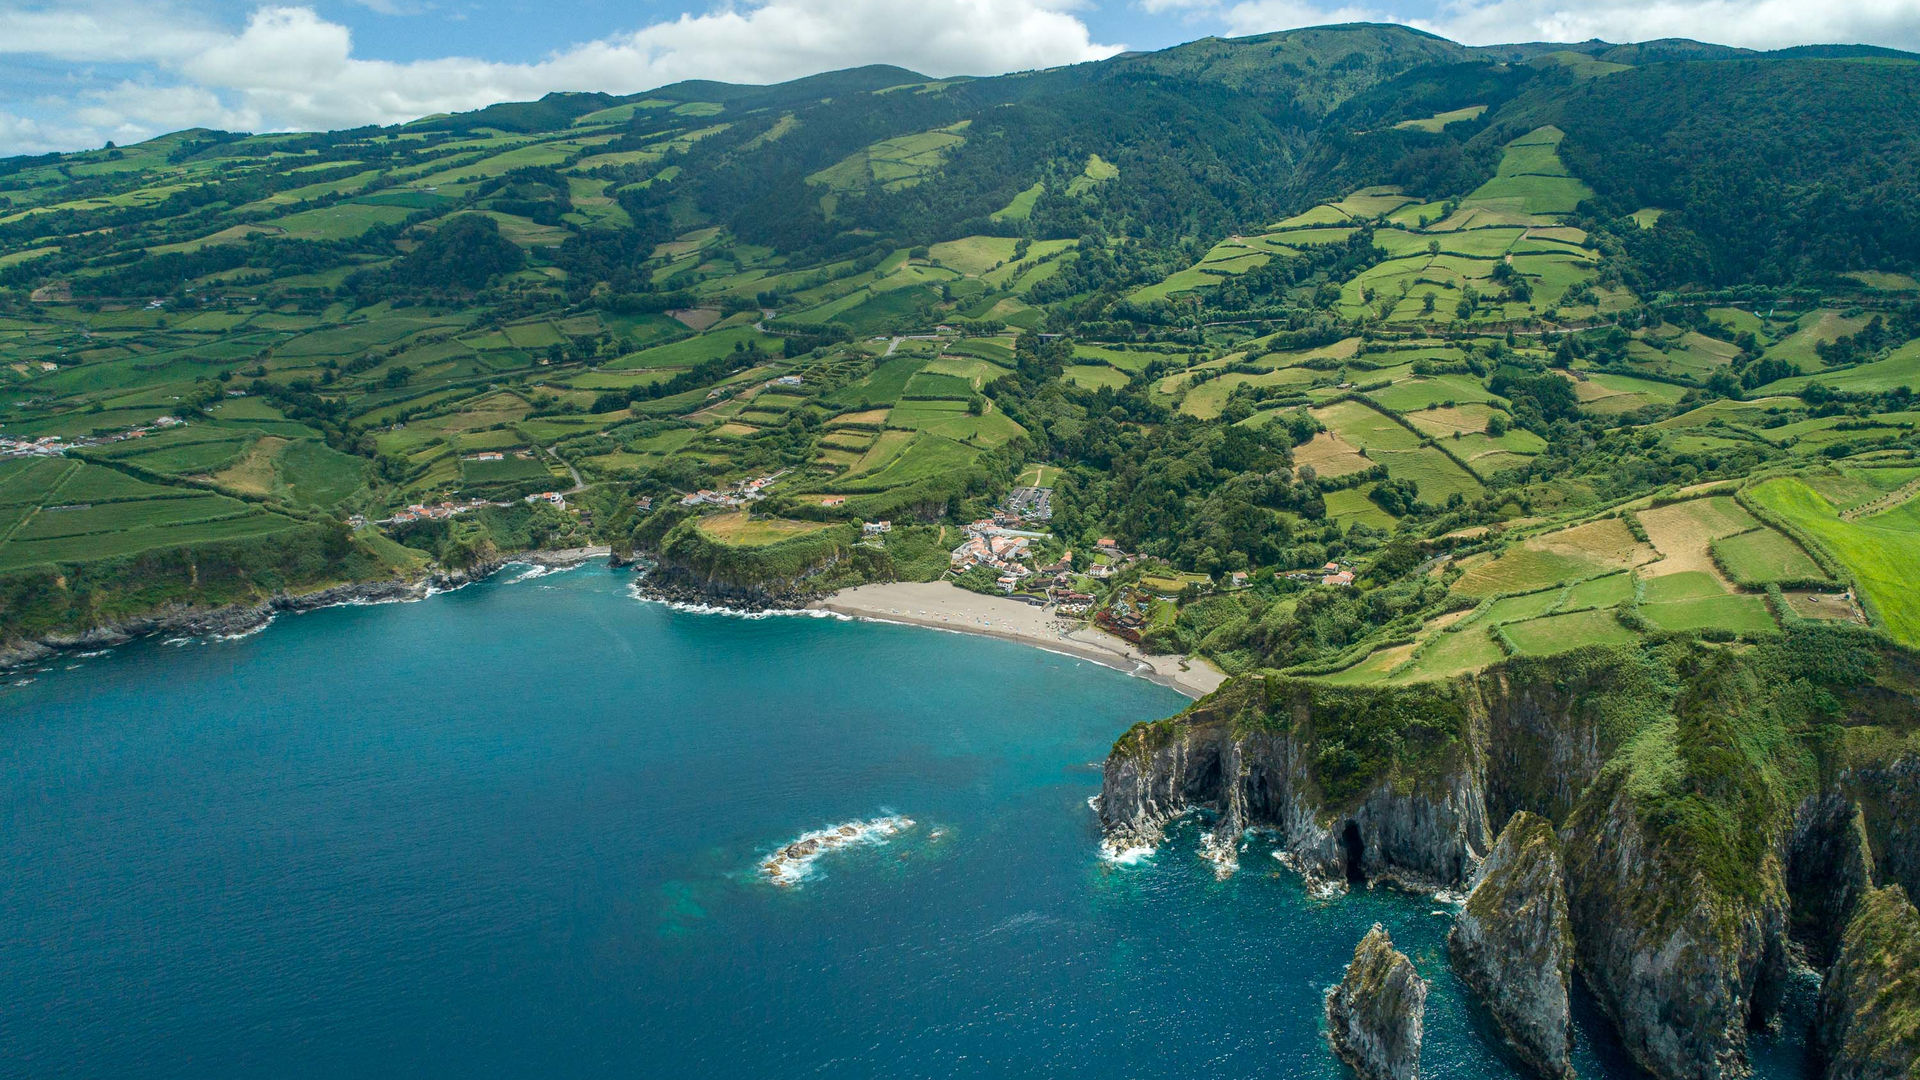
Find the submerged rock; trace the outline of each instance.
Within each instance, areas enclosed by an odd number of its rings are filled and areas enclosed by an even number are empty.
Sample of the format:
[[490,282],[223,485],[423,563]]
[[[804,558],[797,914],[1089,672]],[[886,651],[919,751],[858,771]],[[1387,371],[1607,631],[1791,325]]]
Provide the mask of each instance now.
[[1920,1076],[1920,914],[1899,885],[1867,892],[1860,900],[1842,938],[1840,952],[1823,985],[1817,1031],[1819,1046],[1826,1058],[1825,1080],[1910,1080]]
[[1501,832],[1449,936],[1449,951],[1456,971],[1487,1007],[1517,1055],[1543,1077],[1563,1078],[1571,1075],[1569,994],[1574,947],[1565,891],[1560,848],[1550,821],[1525,811],[1516,813]]
[[795,885],[806,877],[815,861],[821,856],[856,844],[880,842],[914,826],[913,820],[897,815],[891,815],[866,821],[849,822],[806,833],[785,845],[762,861],[760,868],[762,874],[773,884],[784,887]]
[[1327,993],[1329,1037],[1335,1052],[1365,1080],[1417,1080],[1428,986],[1405,955],[1395,949],[1387,931],[1377,923],[1361,941],[1342,981]]

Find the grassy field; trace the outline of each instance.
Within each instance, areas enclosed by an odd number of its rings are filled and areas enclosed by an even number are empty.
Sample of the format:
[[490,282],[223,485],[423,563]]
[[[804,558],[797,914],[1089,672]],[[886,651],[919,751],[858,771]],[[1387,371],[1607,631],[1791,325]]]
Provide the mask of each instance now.
[[1920,505],[1910,501],[1886,512],[1847,522],[1841,521],[1834,507],[1798,478],[1782,477],[1764,481],[1747,492],[1754,504],[1777,517],[1827,551],[1852,576],[1867,607],[1895,640],[1920,647],[1920,592],[1913,583],[1920,580],[1920,547],[1913,540],[1920,532]]
[[1386,450],[1370,450],[1370,457],[1387,468],[1390,478],[1412,481],[1416,486],[1419,500],[1432,505],[1443,505],[1454,493],[1471,500],[1484,489],[1475,476],[1433,447],[1428,446],[1406,451]]
[[697,525],[701,532],[711,538],[730,545],[744,547],[764,546],[799,536],[808,535],[832,527],[827,523],[802,521],[777,518],[753,518],[746,510],[705,516]]
[[1528,592],[1625,568],[1652,557],[1652,553],[1636,540],[1621,521],[1610,518],[1539,536],[1511,546],[1492,559],[1477,558],[1461,563],[1467,570],[1453,588],[1465,596],[1490,596],[1505,593]]
[[1826,575],[1815,561],[1794,541],[1771,528],[1757,528],[1750,531],[1718,539],[1712,544],[1712,552],[1729,577],[1742,587],[1757,588],[1771,583],[1824,580]]
[[1519,652],[1525,655],[1551,655],[1594,644],[1620,644],[1636,640],[1639,635],[1621,623],[1610,610],[1588,610],[1544,617],[1505,626],[1503,631]]
[[1413,450],[1421,446],[1421,438],[1394,419],[1358,401],[1343,401],[1312,410],[1312,415],[1328,429],[1336,433],[1347,443],[1364,450]]

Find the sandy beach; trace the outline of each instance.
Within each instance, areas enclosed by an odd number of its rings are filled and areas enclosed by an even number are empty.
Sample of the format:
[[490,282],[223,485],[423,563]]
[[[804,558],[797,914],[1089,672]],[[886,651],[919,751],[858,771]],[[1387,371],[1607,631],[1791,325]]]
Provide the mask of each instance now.
[[1056,617],[1042,609],[1013,599],[980,595],[943,582],[877,584],[843,590],[810,606],[851,616],[997,637],[1068,654],[1159,682],[1191,698],[1200,698],[1221,685],[1228,677],[1204,660],[1179,656],[1149,656],[1122,639],[1079,621]]

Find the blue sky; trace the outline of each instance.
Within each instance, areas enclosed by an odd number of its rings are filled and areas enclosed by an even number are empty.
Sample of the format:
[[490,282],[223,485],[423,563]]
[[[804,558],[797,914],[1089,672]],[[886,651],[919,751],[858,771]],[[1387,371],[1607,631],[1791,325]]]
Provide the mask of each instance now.
[[1864,42],[1920,50],[1920,0],[1858,0],[1844,4],[1803,0],[1089,0],[575,0],[559,4],[499,0],[0,0],[0,155],[83,148],[197,125],[251,131],[327,128],[397,121],[566,89],[629,93],[686,77],[766,83],[856,64],[891,62],[936,75],[994,73],[1099,59],[1122,48],[1155,49],[1210,34],[1235,35],[1357,19],[1404,22],[1471,44],[1526,40],[1638,40],[1679,35],[1759,48],[1814,42]]

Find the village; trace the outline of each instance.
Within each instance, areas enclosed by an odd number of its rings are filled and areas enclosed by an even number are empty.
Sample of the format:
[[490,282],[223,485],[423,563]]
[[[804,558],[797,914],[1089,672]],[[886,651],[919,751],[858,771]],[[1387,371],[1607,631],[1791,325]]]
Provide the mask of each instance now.
[[148,424],[109,434],[82,437],[69,440],[58,436],[44,436],[32,439],[0,435],[0,458],[17,457],[49,457],[62,456],[70,450],[111,444],[145,437],[157,431],[184,426],[187,422],[170,415],[162,415]]
[[680,505],[687,507],[710,506],[725,508],[736,508],[765,498],[767,488],[790,473],[793,469],[782,469],[774,473],[742,481],[720,490],[701,489],[681,497]]

